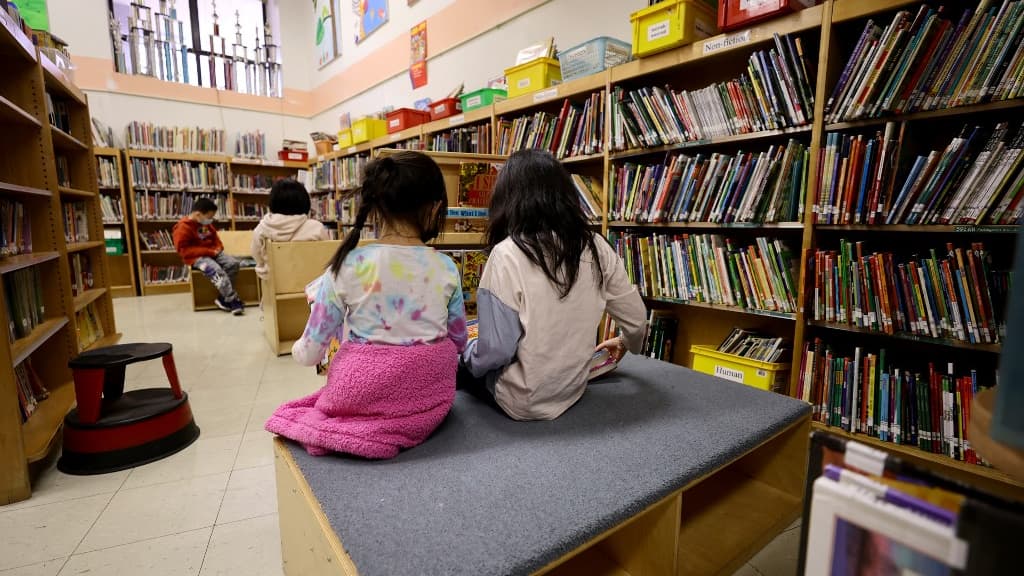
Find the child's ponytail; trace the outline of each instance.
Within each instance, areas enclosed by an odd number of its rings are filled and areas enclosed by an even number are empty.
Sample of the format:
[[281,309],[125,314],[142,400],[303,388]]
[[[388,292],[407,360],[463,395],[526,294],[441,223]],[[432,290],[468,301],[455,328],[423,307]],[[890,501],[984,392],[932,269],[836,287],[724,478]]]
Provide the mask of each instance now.
[[332,274],[337,274],[348,254],[357,247],[361,237],[361,233],[378,202],[384,187],[388,185],[388,181],[394,170],[394,163],[388,156],[367,164],[359,191],[359,206],[352,229],[346,236],[341,245],[332,258],[330,268]]

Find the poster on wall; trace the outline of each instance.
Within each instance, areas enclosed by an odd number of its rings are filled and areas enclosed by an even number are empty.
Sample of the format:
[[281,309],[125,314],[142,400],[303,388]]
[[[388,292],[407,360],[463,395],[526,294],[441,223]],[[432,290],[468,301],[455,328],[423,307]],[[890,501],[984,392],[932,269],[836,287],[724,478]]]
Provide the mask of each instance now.
[[352,5],[356,18],[356,34],[355,40],[358,45],[371,34],[388,22],[389,17],[388,4],[387,0],[352,0]]
[[333,0],[313,0],[315,52],[318,69],[322,68],[335,59],[338,55],[337,30],[333,5]]
[[428,80],[427,71],[427,23],[425,20],[411,29],[410,34],[411,47],[410,76],[413,89],[421,88],[426,85]]

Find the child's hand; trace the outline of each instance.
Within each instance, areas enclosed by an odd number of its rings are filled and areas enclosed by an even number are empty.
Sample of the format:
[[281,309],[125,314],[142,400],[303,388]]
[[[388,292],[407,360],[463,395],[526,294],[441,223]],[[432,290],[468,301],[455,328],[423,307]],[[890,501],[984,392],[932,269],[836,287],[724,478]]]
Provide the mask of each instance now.
[[606,350],[609,352],[610,356],[616,363],[621,360],[625,353],[626,349],[621,337],[616,337],[605,341],[596,346],[595,351]]

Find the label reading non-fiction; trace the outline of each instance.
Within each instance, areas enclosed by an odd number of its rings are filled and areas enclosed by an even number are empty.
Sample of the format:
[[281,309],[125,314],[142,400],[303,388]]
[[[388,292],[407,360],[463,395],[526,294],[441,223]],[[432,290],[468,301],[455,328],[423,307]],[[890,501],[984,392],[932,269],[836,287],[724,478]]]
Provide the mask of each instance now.
[[531,79],[527,77],[528,78],[523,78],[517,81],[517,88],[521,89],[525,89],[531,85]]
[[647,40],[648,42],[663,38],[669,35],[671,27],[669,19],[665,19],[647,27]]
[[740,383],[744,383],[744,373],[741,371],[733,369],[720,365],[716,365],[714,373],[718,377]]
[[467,98],[466,103],[467,108],[480,106],[482,102],[482,95],[476,95],[471,97]]
[[751,33],[749,29],[742,32],[734,34],[726,35],[716,39],[707,41],[703,45],[703,54],[707,55],[714,52],[743,44],[749,43],[751,39]]
[[450,126],[462,123],[466,120],[464,114],[461,114],[450,117],[448,122]]
[[349,153],[355,153],[357,149],[357,147],[353,145],[348,148],[346,152]]
[[533,102],[536,103],[540,102],[557,97],[558,93],[558,88],[550,88],[545,90],[535,93],[533,98]]

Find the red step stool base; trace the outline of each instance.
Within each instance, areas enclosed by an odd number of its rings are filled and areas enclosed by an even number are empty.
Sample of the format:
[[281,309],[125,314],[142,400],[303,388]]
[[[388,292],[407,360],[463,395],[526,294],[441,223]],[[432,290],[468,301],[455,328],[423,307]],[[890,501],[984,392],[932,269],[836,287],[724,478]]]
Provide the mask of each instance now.
[[162,459],[187,447],[199,437],[200,431],[193,418],[186,393],[182,392],[182,398],[176,398],[170,388],[153,388],[126,392],[112,401],[104,401],[101,417],[95,423],[84,423],[80,421],[77,407],[64,418],[63,451],[56,467],[64,473],[76,475],[89,475],[118,471]]

